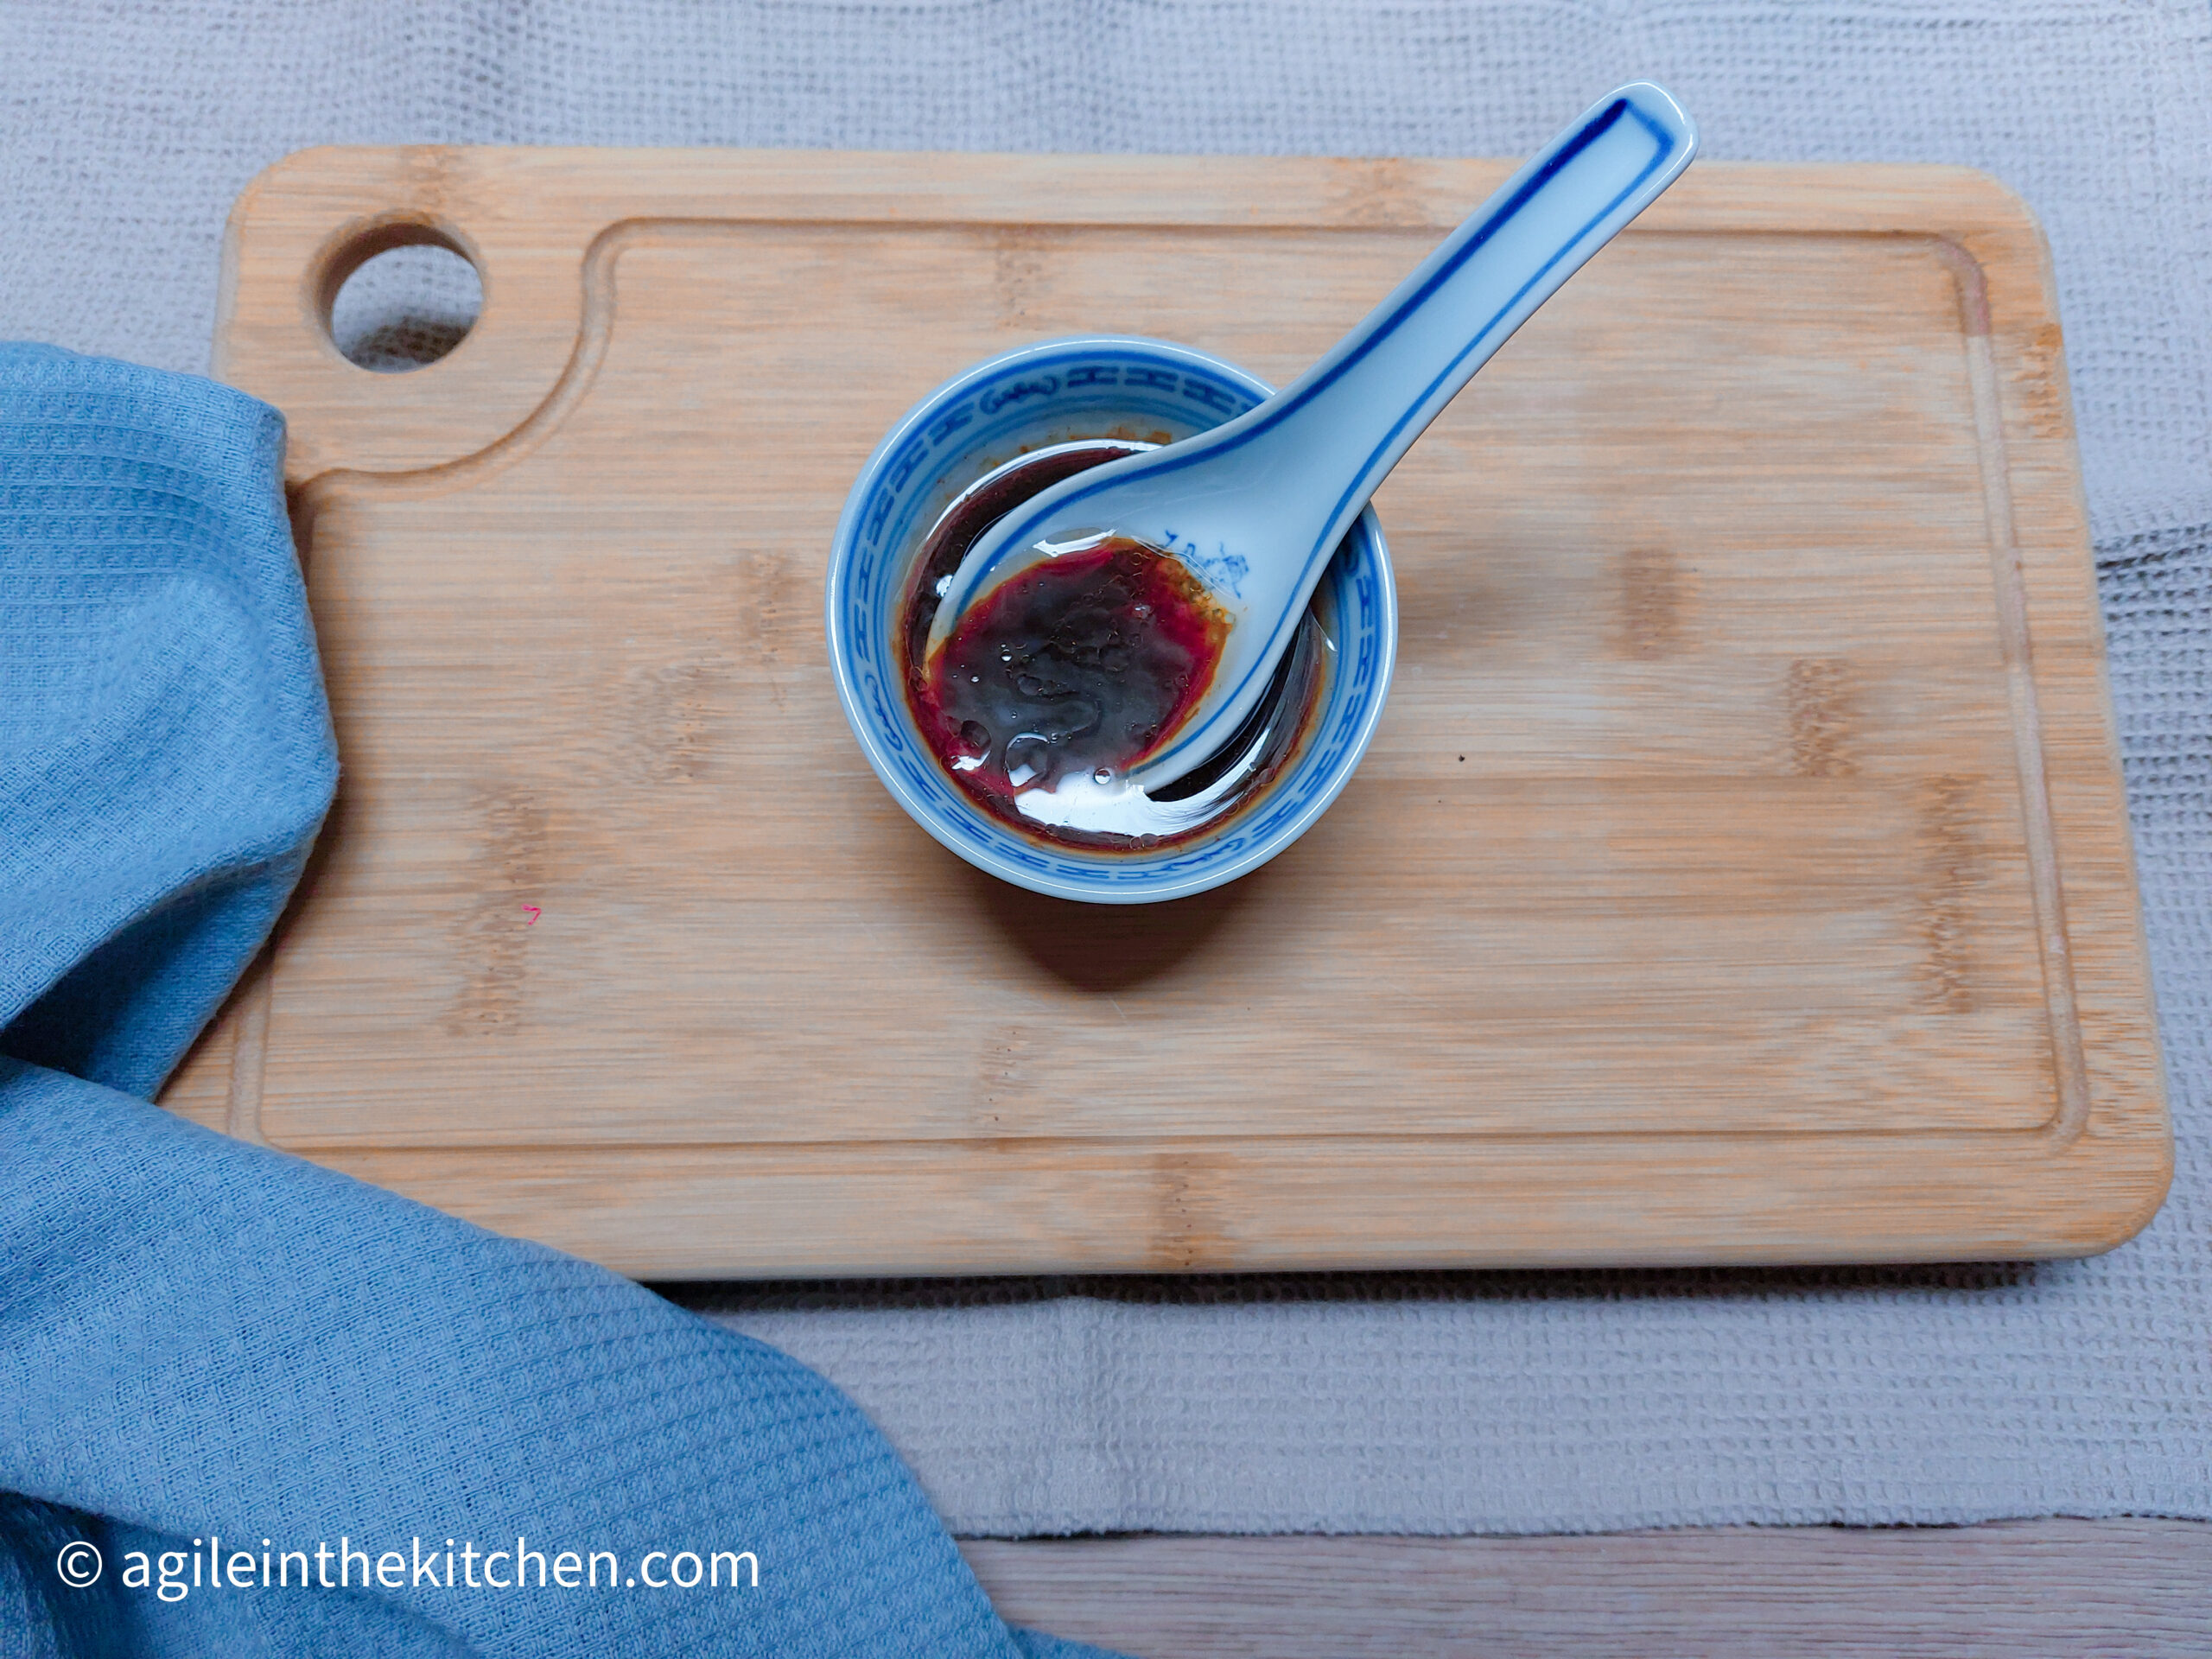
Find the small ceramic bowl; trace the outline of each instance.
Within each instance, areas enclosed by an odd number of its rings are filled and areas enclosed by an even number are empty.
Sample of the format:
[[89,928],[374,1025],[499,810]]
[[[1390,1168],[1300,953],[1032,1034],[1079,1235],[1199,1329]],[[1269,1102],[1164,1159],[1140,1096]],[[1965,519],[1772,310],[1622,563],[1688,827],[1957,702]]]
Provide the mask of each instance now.
[[925,397],[889,431],[860,473],[836,529],[827,581],[828,647],[840,697],[856,738],[884,785],[922,828],[959,856],[1006,881],[1058,898],[1128,904],[1181,898],[1230,881],[1269,860],[1303,834],[1342,791],[1366,749],[1384,705],[1397,643],[1396,601],[1386,545],[1371,509],[1362,516],[1336,555],[1314,599],[1318,617],[1336,648],[1309,733],[1296,757],[1238,813],[1205,836],[1147,852],[1093,852],[1030,838],[976,806],[923,747],[903,694],[894,638],[911,573],[926,534],[954,496],[995,467],[1026,451],[1081,438],[1115,435],[1160,442],[1179,440],[1236,416],[1271,394],[1268,385],[1230,364],[1186,346],[1139,338],[1102,336],[1058,340],[1007,353],[973,365]]

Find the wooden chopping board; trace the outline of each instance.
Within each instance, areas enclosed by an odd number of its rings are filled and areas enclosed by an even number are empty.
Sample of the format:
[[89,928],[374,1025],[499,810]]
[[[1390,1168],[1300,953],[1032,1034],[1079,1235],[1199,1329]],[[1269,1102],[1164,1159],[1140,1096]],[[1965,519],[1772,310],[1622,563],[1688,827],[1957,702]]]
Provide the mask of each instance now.
[[[2164,1193],[2170,1142],[2050,270],[2032,216],[1993,181],[1956,168],[1700,165],[1533,320],[1423,438],[1376,500],[1401,580],[1402,652],[1389,715],[1356,780],[1314,831],[1257,875],[1179,906],[1103,910],[1038,899],[969,870],[908,823],[868,772],[836,705],[822,638],[825,552],[849,482],[887,425],[940,378],[1007,345],[1083,331],[1185,340],[1287,381],[1505,176],[1507,162],[355,148],[304,152],[262,175],[238,201],[226,238],[218,372],[286,412],[296,515],[345,768],[339,804],[271,953],[167,1090],[171,1109],[641,1276],[1888,1260],[2083,1255],[2130,1236]],[[484,277],[482,318],[450,357],[410,375],[356,370],[329,342],[329,296],[368,251],[429,237],[467,253]]]

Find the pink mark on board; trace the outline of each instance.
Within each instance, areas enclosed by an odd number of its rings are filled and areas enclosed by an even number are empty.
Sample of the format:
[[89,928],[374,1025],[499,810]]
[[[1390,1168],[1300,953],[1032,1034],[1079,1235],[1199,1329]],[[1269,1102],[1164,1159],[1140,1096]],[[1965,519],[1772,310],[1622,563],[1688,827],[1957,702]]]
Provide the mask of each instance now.
[[530,919],[524,925],[532,927],[542,912],[539,907],[527,905],[521,907],[529,913]]

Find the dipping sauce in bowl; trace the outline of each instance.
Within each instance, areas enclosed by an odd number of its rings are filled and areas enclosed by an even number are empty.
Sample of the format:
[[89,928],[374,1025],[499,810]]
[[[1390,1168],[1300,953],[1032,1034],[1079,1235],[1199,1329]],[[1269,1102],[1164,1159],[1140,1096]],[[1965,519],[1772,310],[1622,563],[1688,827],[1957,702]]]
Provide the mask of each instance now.
[[826,646],[839,701],[868,766],[899,807],[944,847],[982,871],[1040,893],[1091,903],[1152,903],[1199,893],[1256,868],[1298,840],[1348,784],[1382,716],[1394,664],[1398,620],[1387,546],[1370,510],[1338,548],[1258,715],[1202,767],[1148,795],[1122,775],[1163,741],[1200,695],[1217,651],[1206,594],[1235,594],[1236,573],[1192,548],[1079,546],[1011,581],[999,606],[973,605],[933,662],[923,658],[939,590],[988,525],[1044,488],[1091,466],[1210,429],[1257,404],[1271,389],[1237,366],[1185,346],[1123,336],[1087,336],[1020,347],[973,364],[924,397],[887,431],[856,476],[832,542],[825,586]]
[[908,707],[928,748],[970,799],[1007,824],[1059,843],[1101,850],[1147,850],[1183,842],[1224,823],[1274,777],[1311,729],[1330,645],[1310,612],[1260,709],[1212,761],[1153,794],[1127,782],[1126,772],[1171,737],[1198,703],[1211,680],[1231,621],[1200,578],[1171,552],[1105,534],[1078,542],[982,594],[932,658],[925,653],[940,585],[991,524],[1036,493],[1073,474],[1154,445],[1130,441],[1072,441],[1014,459],[957,497],[927,535],[910,585],[900,631]]

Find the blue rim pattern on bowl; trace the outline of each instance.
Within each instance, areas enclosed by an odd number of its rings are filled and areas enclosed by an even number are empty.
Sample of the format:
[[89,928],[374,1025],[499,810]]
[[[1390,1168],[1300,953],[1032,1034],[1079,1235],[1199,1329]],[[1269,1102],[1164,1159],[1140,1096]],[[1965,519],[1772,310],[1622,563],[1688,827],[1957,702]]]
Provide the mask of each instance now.
[[1385,543],[1371,510],[1362,515],[1324,576],[1338,647],[1313,733],[1286,772],[1218,833],[1152,854],[1085,852],[1033,842],[977,809],[921,747],[906,705],[893,648],[896,620],[918,538],[957,491],[1021,449],[1073,436],[1100,435],[1097,416],[1185,436],[1233,417],[1271,394],[1272,387],[1233,365],[1185,346],[1133,337],[1090,337],[1051,341],[1008,352],[971,366],[921,400],[883,439],[861,471],[836,528],[825,596],[830,653],[842,705],[873,768],[910,816],[949,849],[990,874],[1042,893],[1096,902],[1147,902],[1190,895],[1245,874],[1294,841],[1342,791],[1370,740],[1386,697],[1396,641],[1395,598]]

